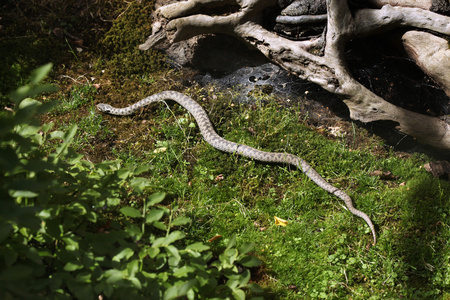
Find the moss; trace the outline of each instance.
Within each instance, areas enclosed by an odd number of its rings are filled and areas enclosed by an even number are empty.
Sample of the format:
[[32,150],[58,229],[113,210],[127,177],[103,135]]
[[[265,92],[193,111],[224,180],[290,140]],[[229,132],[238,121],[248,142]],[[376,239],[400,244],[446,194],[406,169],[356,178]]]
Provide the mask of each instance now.
[[151,34],[151,21],[150,16],[153,10],[155,0],[138,2],[132,2],[126,12],[115,21],[112,27],[99,44],[101,54],[104,59],[104,63],[99,65],[112,75],[119,77],[147,74],[164,68],[163,58],[163,54],[155,50],[151,50],[143,52],[138,49],[138,45],[143,43],[147,36]]

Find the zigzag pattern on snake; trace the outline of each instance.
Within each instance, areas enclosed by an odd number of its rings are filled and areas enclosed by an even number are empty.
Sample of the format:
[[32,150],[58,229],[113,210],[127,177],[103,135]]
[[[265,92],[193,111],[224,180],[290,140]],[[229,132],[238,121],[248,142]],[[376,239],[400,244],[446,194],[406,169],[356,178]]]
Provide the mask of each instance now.
[[191,113],[197,122],[201,133],[206,142],[217,149],[225,152],[238,154],[242,156],[265,162],[283,163],[292,165],[300,169],[314,182],[321,188],[343,200],[348,210],[353,214],[363,219],[368,224],[373,236],[374,246],[376,242],[376,237],[375,230],[370,218],[363,212],[354,208],[352,200],[346,193],[328,183],[305,161],[299,157],[288,153],[275,153],[262,151],[245,145],[235,143],[227,140],[221,137],[215,132],[207,114],[203,108],[195,101],[191,98],[183,94],[173,91],[166,91],[150,96],[126,108],[115,108],[108,104],[97,104],[98,111],[115,115],[131,115],[137,110],[154,102],[159,102],[167,100],[172,100],[180,104]]

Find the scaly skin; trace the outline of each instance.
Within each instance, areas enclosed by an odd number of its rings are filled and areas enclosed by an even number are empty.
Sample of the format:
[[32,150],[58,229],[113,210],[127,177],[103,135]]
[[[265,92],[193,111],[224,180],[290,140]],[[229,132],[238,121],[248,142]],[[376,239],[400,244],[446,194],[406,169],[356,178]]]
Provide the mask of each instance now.
[[320,187],[343,200],[346,206],[351,213],[363,219],[368,225],[372,232],[374,241],[373,245],[376,245],[376,235],[375,230],[370,218],[363,212],[354,208],[352,200],[346,193],[330,184],[324,179],[305,161],[299,157],[288,153],[275,153],[262,151],[248,146],[235,143],[224,139],[215,132],[206,112],[199,104],[189,97],[183,94],[173,91],[166,91],[150,96],[128,107],[119,109],[106,104],[98,104],[97,108],[102,112],[114,115],[131,115],[137,110],[152,103],[168,100],[172,100],[177,102],[190,112],[196,120],[200,129],[201,133],[204,138],[210,145],[219,150],[230,153],[234,153],[260,161],[278,163],[290,164],[300,169],[313,181]]

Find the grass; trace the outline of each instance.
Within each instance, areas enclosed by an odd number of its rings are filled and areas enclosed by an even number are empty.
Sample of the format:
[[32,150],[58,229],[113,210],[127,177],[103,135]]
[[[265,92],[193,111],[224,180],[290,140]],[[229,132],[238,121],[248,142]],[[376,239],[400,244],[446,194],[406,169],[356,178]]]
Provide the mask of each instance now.
[[[134,116],[120,117],[101,115],[95,111],[91,97],[95,97],[95,92],[90,86],[74,86],[55,114],[63,112],[66,127],[75,122],[81,128],[76,145],[94,155],[99,147],[101,155],[110,159],[117,158],[129,164],[151,166],[147,176],[155,187],[170,194],[178,216],[188,216],[194,221],[184,228],[189,240],[206,242],[217,234],[223,237],[210,243],[216,250],[225,247],[228,237],[235,233],[239,243],[253,241],[256,245],[254,253],[264,262],[264,266],[254,272],[254,280],[266,289],[266,297],[274,299],[314,299],[318,298],[387,299],[411,298],[423,299],[448,297],[449,269],[447,264],[450,253],[447,244],[449,234],[449,208],[450,183],[434,178],[421,167],[429,158],[422,154],[399,155],[363,130],[353,130],[353,123],[336,138],[327,130],[310,127],[305,116],[293,109],[282,106],[275,96],[261,96],[254,105],[237,104],[225,93],[210,87],[204,89],[195,86],[185,91],[204,106],[220,135],[226,139],[269,151],[294,153],[308,161],[330,182],[350,194],[356,207],[367,213],[377,227],[378,244],[373,248],[369,227],[362,220],[350,214],[339,199],[322,190],[298,170],[289,166],[262,163],[231,154],[222,153],[204,142],[192,117],[177,104],[156,104]],[[385,180],[370,174],[377,170],[390,171],[393,175],[392,180]],[[274,216],[289,221],[286,227],[275,226]],[[110,143],[110,149],[101,149],[102,143]]]
[[[309,127],[304,119],[296,110],[283,107],[271,96],[262,99],[268,105],[260,106],[235,104],[223,93],[194,87],[185,91],[196,99],[201,99],[202,104],[209,112],[218,132],[227,139],[269,151],[280,151],[297,154],[310,162],[327,180],[350,194],[357,208],[367,212],[377,226],[378,244],[372,248],[369,228],[362,220],[350,214],[339,199],[322,190],[299,171],[287,166],[265,164],[234,155],[221,153],[203,141],[191,117],[176,104],[155,105],[136,116],[120,118],[104,115],[103,127],[114,121],[118,135],[126,134],[131,139],[111,150],[111,155],[133,164],[151,164],[151,170],[148,176],[154,185],[171,194],[178,208],[177,214],[189,216],[193,221],[185,230],[191,240],[206,241],[218,234],[224,237],[211,243],[212,247],[221,248],[227,243],[227,238],[235,233],[241,243],[251,241],[256,243],[255,254],[265,263],[253,279],[267,289],[267,298],[282,299],[328,298],[383,299],[413,298],[423,299],[447,296],[449,250],[446,246],[450,232],[448,222],[450,186],[448,182],[434,178],[421,167],[429,158],[418,154],[400,157],[379,141],[359,145],[350,151],[346,145],[354,131],[345,132],[345,137],[337,138],[326,132]],[[397,179],[385,180],[369,174],[376,170],[390,171]],[[287,220],[289,224],[285,227],[275,226],[274,216]]]
[[[334,126],[342,128],[337,138],[326,128],[318,128],[308,125],[308,115],[296,107],[284,107],[276,96],[254,93],[257,100],[254,104],[242,105],[233,102],[234,91],[221,91],[213,86],[202,88],[195,85],[188,88],[181,85],[185,75],[167,69],[160,54],[153,52],[141,56],[134,46],[145,40],[144,26],[128,40],[137,24],[150,24],[137,4],[132,4],[125,14],[116,20],[110,31],[97,26],[96,33],[106,32],[95,47],[99,52],[82,53],[68,63],[67,47],[62,40],[58,47],[65,49],[64,64],[56,66],[55,75],[63,73],[75,78],[81,74],[96,78],[99,89],[90,84],[54,79],[63,89],[54,99],[60,104],[46,118],[65,128],[75,123],[80,129],[75,144],[88,160],[96,162],[118,158],[127,164],[151,166],[145,174],[156,188],[169,194],[176,216],[187,216],[194,220],[183,228],[190,241],[207,241],[217,235],[223,237],[207,243],[217,249],[224,248],[231,235],[237,234],[238,243],[255,242],[254,254],[263,261],[263,267],[252,270],[252,280],[265,288],[267,299],[450,299],[450,249],[448,245],[450,234],[450,185],[448,181],[432,177],[422,166],[432,159],[421,153],[411,154],[398,153],[354,123],[339,120]],[[101,115],[95,109],[95,103],[106,102],[118,106],[124,106],[155,92],[170,89],[179,90],[193,97],[207,110],[218,133],[226,139],[267,151],[292,153],[304,158],[328,181],[351,195],[356,207],[369,215],[376,226],[379,243],[372,248],[370,231],[363,220],[350,214],[339,199],[322,190],[298,170],[289,166],[262,163],[216,150],[204,142],[193,119],[184,109],[173,103],[154,105],[134,116],[120,117]],[[391,171],[394,177],[390,181],[370,174],[376,170]],[[286,227],[275,226],[274,216],[289,221]],[[18,82],[25,79],[16,79],[21,70],[10,79]],[[12,82],[1,90],[14,89]],[[118,10],[107,15],[119,15]]]

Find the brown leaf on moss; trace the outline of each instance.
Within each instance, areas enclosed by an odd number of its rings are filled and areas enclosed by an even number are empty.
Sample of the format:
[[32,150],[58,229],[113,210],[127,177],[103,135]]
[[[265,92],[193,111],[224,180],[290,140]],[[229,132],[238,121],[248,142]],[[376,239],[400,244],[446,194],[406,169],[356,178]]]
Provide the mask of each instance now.
[[398,179],[399,176],[395,176],[389,171],[376,170],[372,172],[371,171],[370,176],[378,176],[380,179],[385,180],[394,180]]
[[438,161],[434,162],[431,162],[424,165],[424,168],[434,176],[434,177],[443,178],[450,180],[450,163],[447,161]]
[[223,236],[219,235],[215,235],[215,236],[209,239],[208,238],[208,242],[211,242],[217,239],[219,239]]

